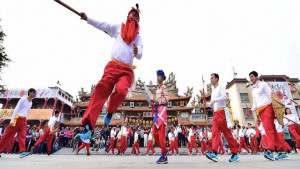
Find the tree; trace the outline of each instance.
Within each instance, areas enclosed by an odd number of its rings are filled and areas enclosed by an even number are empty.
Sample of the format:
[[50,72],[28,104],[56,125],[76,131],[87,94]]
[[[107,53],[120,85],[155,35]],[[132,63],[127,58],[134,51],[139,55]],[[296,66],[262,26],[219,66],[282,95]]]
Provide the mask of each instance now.
[[[8,62],[12,61],[10,60],[5,52],[5,47],[3,45],[4,37],[6,36],[2,29],[1,24],[0,27],[0,73],[1,73],[3,68],[7,66]],[[4,88],[3,84],[0,84],[0,90],[4,90]],[[2,80],[1,78],[1,74],[0,76],[0,80]],[[1,22],[1,18],[0,20]]]

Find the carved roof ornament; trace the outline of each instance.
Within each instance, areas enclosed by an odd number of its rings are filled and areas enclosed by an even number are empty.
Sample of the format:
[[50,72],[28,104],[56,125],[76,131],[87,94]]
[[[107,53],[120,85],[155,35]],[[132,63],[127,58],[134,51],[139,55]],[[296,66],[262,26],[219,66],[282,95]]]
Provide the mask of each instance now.
[[193,93],[193,87],[189,88],[188,86],[187,88],[187,92],[184,92],[184,95],[187,96],[191,96]]

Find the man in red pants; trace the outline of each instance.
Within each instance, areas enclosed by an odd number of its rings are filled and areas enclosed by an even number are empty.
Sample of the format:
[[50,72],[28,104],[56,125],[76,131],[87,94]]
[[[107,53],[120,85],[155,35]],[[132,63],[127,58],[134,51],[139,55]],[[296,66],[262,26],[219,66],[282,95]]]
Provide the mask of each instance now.
[[13,112],[9,126],[6,130],[0,142],[0,153],[4,152],[4,151],[8,145],[14,137],[16,133],[18,133],[17,137],[18,137],[19,150],[20,154],[20,158],[22,158],[29,155],[30,153],[31,152],[26,152],[25,142],[26,138],[27,122],[26,116],[27,118],[28,113],[31,108],[32,104],[32,100],[35,96],[36,94],[36,90],[32,88],[28,90],[28,96],[24,97],[19,100],[17,105]]
[[[272,91],[270,87],[267,83],[263,82],[261,82],[258,78],[258,73],[255,71],[253,71],[249,73],[250,80],[253,85],[252,88],[253,101],[253,105],[251,109],[248,110],[249,113],[256,111],[260,117],[262,121],[266,133],[267,139],[267,150],[268,150],[264,157],[270,160],[274,161],[274,160],[287,159],[288,157],[287,153],[283,152],[285,151],[284,145],[280,142],[278,134],[275,127],[274,120],[275,115],[271,102],[271,93]],[[281,153],[278,153],[278,156],[274,159],[274,157],[273,153],[275,150],[275,146],[276,144],[277,150]]]
[[159,164],[167,164],[168,162],[166,148],[166,133],[167,117],[167,113],[166,102],[167,104],[169,99],[168,97],[168,93],[166,87],[163,83],[163,82],[166,78],[164,73],[162,70],[158,70],[157,73],[158,89],[157,87],[156,94],[154,99],[155,109],[155,113],[153,122],[154,122],[152,129],[153,133],[153,137],[154,137],[157,144],[161,149],[162,154],[160,158],[156,161]]
[[206,149],[208,153],[209,151],[210,153],[210,150],[207,144],[207,135],[205,131],[204,132],[204,128],[201,129],[203,130],[199,133],[199,137],[201,145],[201,151],[203,155],[205,152]]
[[241,149],[244,148],[249,154],[249,150],[246,144],[245,140],[244,133],[241,129],[241,126],[239,125],[237,125],[237,135],[239,136],[237,136],[239,140],[240,145],[239,143],[239,145],[238,152],[241,153]]
[[[112,119],[112,115],[118,108],[125,98],[128,92],[128,88],[130,88],[133,80],[133,71],[132,66],[134,57],[141,60],[142,55],[143,45],[141,37],[139,34],[139,21],[140,21],[138,5],[137,4],[137,8],[132,8],[129,12],[127,18],[126,24],[118,25],[97,21],[88,17],[85,13],[81,13],[81,18],[87,21],[87,23],[107,33],[111,37],[116,39],[111,53],[111,60],[106,66],[102,78],[95,87],[93,94],[90,100],[87,108],[82,119],[82,125],[88,125],[93,128],[98,118],[102,108],[109,96],[110,98],[107,105],[107,113],[104,119],[104,124],[109,125]],[[114,88],[114,94],[112,92]]]
[[[234,127],[233,126],[232,118],[228,116],[230,116],[230,111],[226,106],[226,88],[218,84],[219,79],[219,75],[215,73],[213,73],[210,78],[212,86],[211,100],[210,103],[203,102],[208,106],[214,109],[213,121],[212,124],[213,128],[212,133],[213,137],[212,144],[212,152],[210,153],[206,153],[206,157],[211,160],[215,162],[218,162],[217,153],[220,140],[221,132],[223,132],[225,137],[228,142],[232,155],[230,159],[229,158],[229,162],[235,162],[239,161],[239,158],[237,154],[237,143],[234,139],[230,129],[230,127]],[[228,126],[228,124],[231,124],[232,126]]]
[[31,154],[35,153],[36,150],[40,144],[41,143],[46,139],[47,139],[47,145],[48,155],[52,154],[51,153],[52,147],[51,149],[54,134],[58,129],[59,128],[55,129],[54,128],[54,127],[58,119],[56,118],[58,117],[60,112],[57,110],[55,111],[55,115],[51,117],[48,123],[48,126],[41,137],[38,139],[34,145],[31,150]]
[[136,132],[135,130],[134,139],[134,143],[132,147],[131,155],[135,155],[133,154],[137,152],[136,151],[135,149],[137,149],[138,153],[138,155],[142,155],[141,154],[139,147],[139,138],[138,137],[140,133],[138,129],[137,130]]
[[197,155],[199,155],[198,148],[198,147],[195,141],[194,130],[192,125],[188,130],[189,132],[188,138],[189,144],[189,156],[192,156],[192,149],[195,148]]
[[107,151],[106,150],[106,155],[108,155],[109,151],[112,150],[112,154],[114,155],[114,145],[116,133],[115,127],[114,126],[111,130],[110,135],[110,145]]
[[286,141],[285,142],[283,131],[282,124],[281,126],[275,117],[274,122],[275,126],[277,133],[278,133],[280,142],[283,144],[286,149],[286,150],[289,154],[291,150],[292,152],[292,149]]
[[147,145],[148,147],[147,148],[146,155],[147,157],[150,149],[151,149],[153,156],[155,156],[155,154],[156,154],[154,149],[153,147],[153,143],[152,140],[153,142],[152,128],[151,130],[148,137],[148,141]]
[[256,138],[256,131],[253,129],[251,124],[249,122],[248,124],[247,135],[248,135],[250,139],[250,145],[252,155],[254,152],[254,149],[257,154],[258,152],[258,146]]
[[121,135],[121,154],[119,155],[124,156],[125,156],[125,152],[127,148],[128,144],[127,143],[127,133],[128,135],[127,130],[128,129],[124,126],[122,126],[120,131]]

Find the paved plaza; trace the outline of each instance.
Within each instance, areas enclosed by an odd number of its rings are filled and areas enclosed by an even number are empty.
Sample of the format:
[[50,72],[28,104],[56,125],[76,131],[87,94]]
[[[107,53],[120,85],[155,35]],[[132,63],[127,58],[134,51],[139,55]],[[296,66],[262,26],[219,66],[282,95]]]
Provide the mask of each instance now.
[[[265,169],[300,169],[300,154],[290,155],[289,160],[275,161],[270,161],[264,158],[263,155],[240,155],[240,162],[234,163],[228,162],[230,155],[225,155],[219,156],[219,162],[216,163],[209,160],[204,156],[186,156],[188,155],[172,156],[168,156],[169,164],[156,164],[155,162],[159,157],[158,155],[154,156],[129,156],[131,155],[123,156],[107,156],[102,153],[95,154],[93,152],[91,156],[86,156],[83,152],[78,155],[73,155],[71,149],[65,148],[50,156],[46,155],[31,155],[22,159],[16,154],[2,154],[2,158],[0,158],[0,169],[33,169],[37,168],[42,169],[50,169],[86,168],[93,168],[97,169],[116,168],[122,169],[127,168],[135,169],[146,168],[168,168],[172,169],[176,168],[180,169],[201,168],[207,169],[208,168],[223,169],[227,168],[234,169],[252,169],[256,168]],[[143,147],[141,151],[145,151]]]

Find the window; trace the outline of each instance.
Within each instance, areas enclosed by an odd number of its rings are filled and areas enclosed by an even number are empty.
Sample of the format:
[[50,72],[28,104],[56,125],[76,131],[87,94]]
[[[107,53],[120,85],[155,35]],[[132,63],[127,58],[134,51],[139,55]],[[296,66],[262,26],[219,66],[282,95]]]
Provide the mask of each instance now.
[[[243,112],[244,114],[245,120],[249,120],[253,119],[253,114],[248,114],[248,108],[243,108]],[[251,112],[254,113],[256,112]]]
[[241,102],[244,103],[250,103],[248,95],[248,93],[240,93]]
[[168,107],[172,107],[172,102],[170,100],[168,103]]
[[134,102],[130,102],[130,107],[133,108],[134,108]]

